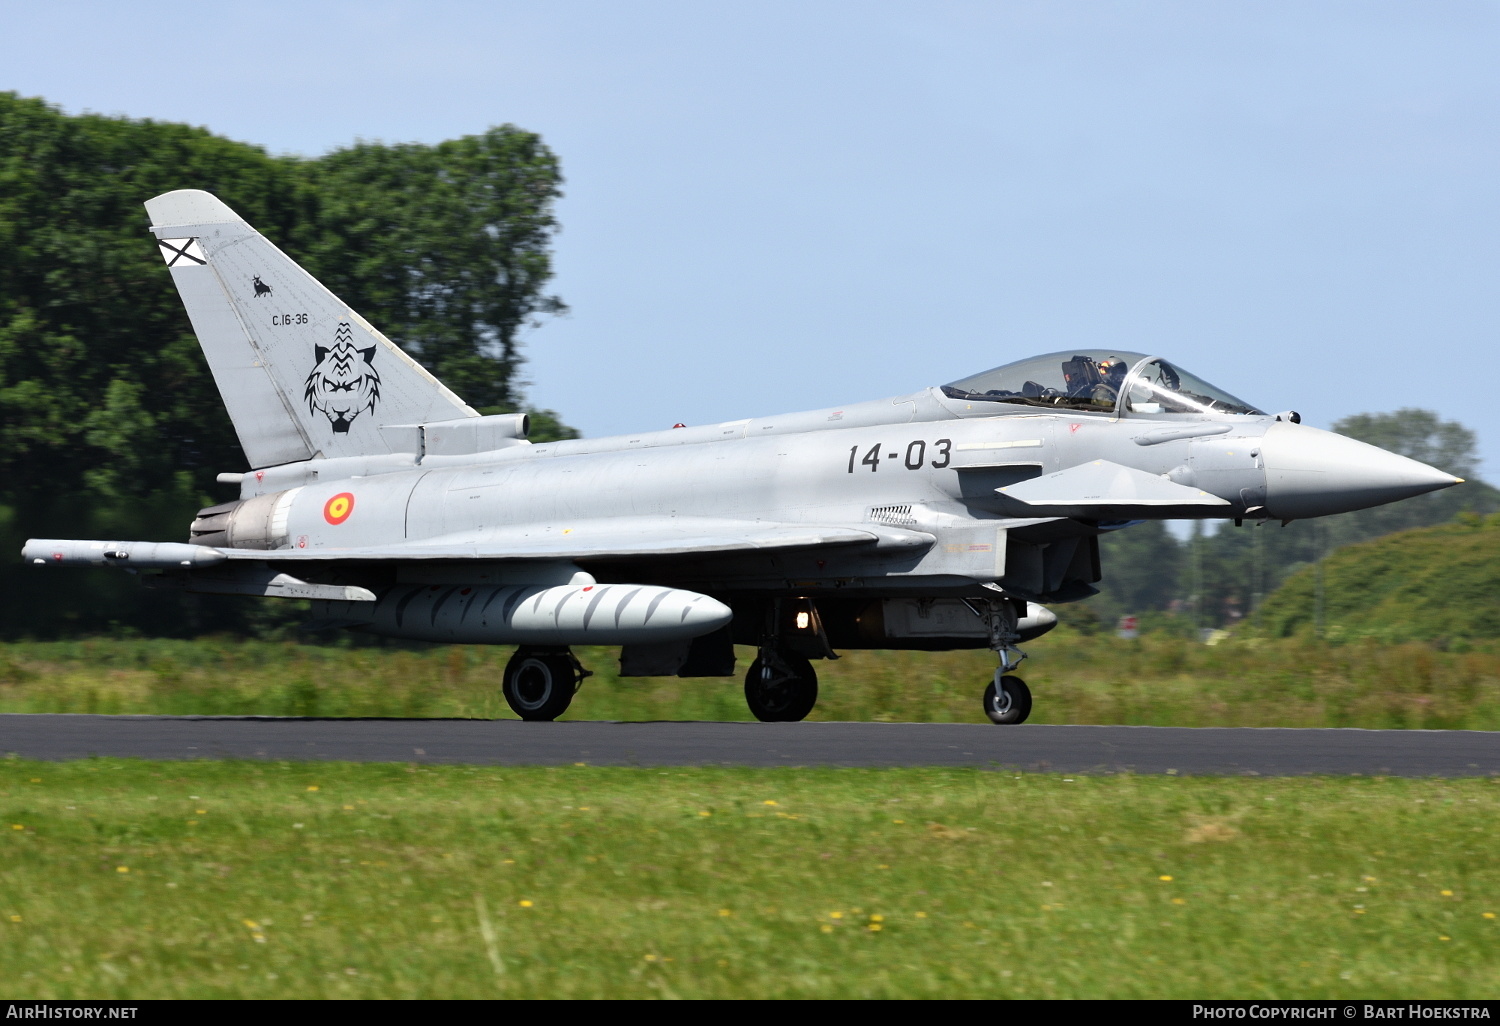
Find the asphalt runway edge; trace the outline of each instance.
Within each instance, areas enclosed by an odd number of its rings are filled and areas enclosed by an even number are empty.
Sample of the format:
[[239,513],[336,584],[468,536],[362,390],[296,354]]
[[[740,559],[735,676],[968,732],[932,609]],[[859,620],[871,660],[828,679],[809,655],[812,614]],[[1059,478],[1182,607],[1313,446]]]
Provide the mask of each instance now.
[[793,723],[568,721],[535,724],[512,720],[295,718],[199,716],[117,716],[74,714],[0,714],[0,752],[29,759],[64,760],[101,756],[152,759],[233,759],[531,765],[888,767],[909,766],[969,766],[1017,769],[1030,772],[1269,776],[1334,775],[1473,777],[1500,775],[1500,733],[1476,731],[1372,730],[1345,728],[1197,728],[1134,726],[812,722]]

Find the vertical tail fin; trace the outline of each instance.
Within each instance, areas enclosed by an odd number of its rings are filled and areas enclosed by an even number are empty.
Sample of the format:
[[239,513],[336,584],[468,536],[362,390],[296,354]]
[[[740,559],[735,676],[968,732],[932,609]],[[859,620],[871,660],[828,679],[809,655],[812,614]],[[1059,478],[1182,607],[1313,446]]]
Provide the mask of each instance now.
[[380,428],[477,417],[477,413],[217,198],[200,190],[178,190],[145,202],[156,236],[251,467],[258,468],[313,458],[386,454],[395,448]]

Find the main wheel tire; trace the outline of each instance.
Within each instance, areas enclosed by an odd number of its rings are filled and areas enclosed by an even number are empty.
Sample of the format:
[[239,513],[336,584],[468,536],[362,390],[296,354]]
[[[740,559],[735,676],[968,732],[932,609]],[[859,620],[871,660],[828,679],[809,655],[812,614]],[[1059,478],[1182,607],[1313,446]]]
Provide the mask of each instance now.
[[998,691],[993,681],[986,689],[983,700],[985,714],[994,724],[1019,724],[1025,722],[1032,708],[1032,697],[1028,687],[1021,678],[1007,675],[1000,678],[1001,687]]
[[791,653],[780,653],[778,659],[780,665],[757,658],[751,665],[745,679],[745,697],[750,710],[757,719],[764,722],[790,722],[801,721],[810,713],[816,704],[818,693],[816,674],[810,662],[804,657]]
[[566,711],[577,689],[579,677],[571,655],[567,652],[519,649],[510,660],[504,673],[502,691],[511,709],[525,721],[552,721]]

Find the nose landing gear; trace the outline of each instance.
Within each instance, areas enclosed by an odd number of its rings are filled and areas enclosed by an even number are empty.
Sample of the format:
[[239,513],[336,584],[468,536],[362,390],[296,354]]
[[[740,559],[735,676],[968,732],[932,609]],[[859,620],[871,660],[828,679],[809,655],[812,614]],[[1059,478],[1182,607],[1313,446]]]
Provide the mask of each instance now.
[[1019,640],[1018,623],[1026,604],[1009,598],[995,598],[988,601],[987,618],[990,634],[990,646],[998,655],[1000,662],[993,679],[984,692],[982,703],[985,714],[991,722],[1001,725],[1019,724],[1025,722],[1032,708],[1032,695],[1024,680],[1011,674],[1027,656],[1014,645]]

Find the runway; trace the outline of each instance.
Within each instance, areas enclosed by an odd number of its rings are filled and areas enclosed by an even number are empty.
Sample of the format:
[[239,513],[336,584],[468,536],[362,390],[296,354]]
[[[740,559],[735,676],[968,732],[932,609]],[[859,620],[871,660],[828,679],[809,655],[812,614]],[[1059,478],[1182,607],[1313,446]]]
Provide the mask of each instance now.
[[512,720],[340,719],[0,714],[0,753],[50,761],[106,756],[158,759],[244,759],[541,765],[710,766],[970,766],[1020,769],[1033,772],[1234,775],[1296,775],[1485,776],[1500,774],[1500,733],[1463,731],[1023,725],[812,722],[775,724],[732,722],[596,722],[526,723]]

